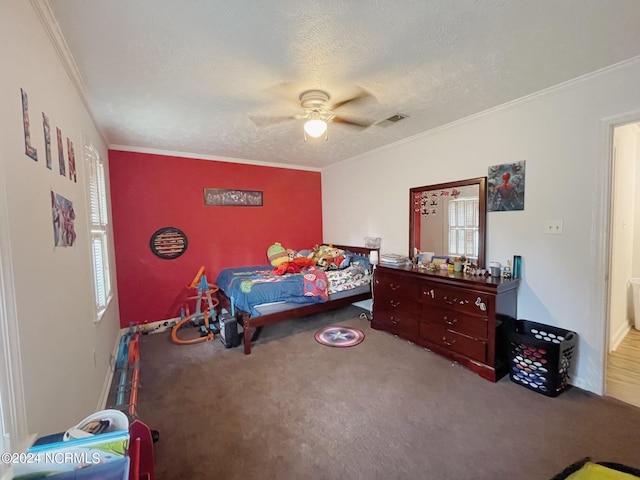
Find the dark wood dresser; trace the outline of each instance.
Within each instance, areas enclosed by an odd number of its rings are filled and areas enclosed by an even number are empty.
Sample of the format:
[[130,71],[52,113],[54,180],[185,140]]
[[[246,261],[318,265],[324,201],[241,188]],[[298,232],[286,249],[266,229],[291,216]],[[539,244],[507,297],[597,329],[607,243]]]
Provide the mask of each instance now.
[[466,274],[445,272],[427,273],[413,267],[399,267],[377,266],[374,275],[372,328],[389,332],[462,364],[482,377],[495,382],[507,373],[506,351],[501,326],[501,314],[517,318],[517,291],[520,280],[505,280],[500,278],[471,276]]

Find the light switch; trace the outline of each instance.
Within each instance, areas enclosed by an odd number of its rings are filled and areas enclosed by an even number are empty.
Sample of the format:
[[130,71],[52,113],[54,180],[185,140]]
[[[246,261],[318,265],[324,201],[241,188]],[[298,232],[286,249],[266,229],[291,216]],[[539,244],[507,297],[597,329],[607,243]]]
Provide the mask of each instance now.
[[563,222],[564,221],[555,219],[556,220],[547,220],[545,224],[545,234],[554,234],[556,235],[563,234]]

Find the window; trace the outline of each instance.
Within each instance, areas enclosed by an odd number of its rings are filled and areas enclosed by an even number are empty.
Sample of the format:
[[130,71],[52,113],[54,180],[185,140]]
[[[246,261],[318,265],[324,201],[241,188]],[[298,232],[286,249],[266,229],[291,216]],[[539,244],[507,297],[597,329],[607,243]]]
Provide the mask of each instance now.
[[462,198],[449,201],[449,256],[464,256],[468,258],[476,258],[478,255],[479,202],[478,198]]
[[85,158],[89,175],[89,195],[90,229],[91,247],[94,278],[95,301],[97,313],[96,321],[99,321],[103,314],[111,297],[111,282],[109,265],[108,242],[108,222],[104,165],[102,160],[91,144],[85,144]]

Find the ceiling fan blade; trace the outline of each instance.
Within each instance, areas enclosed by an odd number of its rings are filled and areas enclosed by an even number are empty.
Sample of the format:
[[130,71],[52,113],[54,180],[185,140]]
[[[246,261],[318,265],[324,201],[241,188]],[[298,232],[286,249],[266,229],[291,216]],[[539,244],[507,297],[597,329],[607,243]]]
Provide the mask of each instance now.
[[364,128],[366,128],[372,125],[372,122],[351,120],[341,117],[336,116],[331,120],[335,123],[339,123]]
[[368,92],[364,90],[361,93],[351,98],[335,103],[332,107],[333,111],[347,104],[360,101],[371,98],[372,99],[374,98],[373,95]]
[[250,118],[257,126],[262,127],[268,126],[284,122],[290,120],[294,120],[297,118],[293,116],[280,116],[276,117],[272,116],[268,117],[262,116],[250,116]]

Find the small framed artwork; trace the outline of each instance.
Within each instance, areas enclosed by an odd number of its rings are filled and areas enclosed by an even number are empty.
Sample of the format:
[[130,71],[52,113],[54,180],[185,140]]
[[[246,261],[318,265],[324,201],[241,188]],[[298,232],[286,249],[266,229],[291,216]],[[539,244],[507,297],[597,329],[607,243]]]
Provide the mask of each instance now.
[[508,164],[497,165],[489,167],[487,181],[487,211],[491,212],[496,211],[507,211],[524,210],[525,192],[525,161],[521,161]]
[[432,263],[438,266],[449,263],[449,257],[447,256],[433,256],[431,260]]
[[186,251],[188,244],[187,238],[183,231],[174,227],[163,227],[152,234],[150,241],[150,247],[153,253],[160,258],[165,259],[174,259],[179,257]]
[[204,188],[204,202],[206,206],[263,206],[263,191],[238,190],[226,189]]
[[76,241],[76,235],[74,222],[76,217],[73,206],[73,202],[69,200],[61,195],[51,191],[51,199],[52,217],[54,237],[54,247],[71,247],[75,245]]

